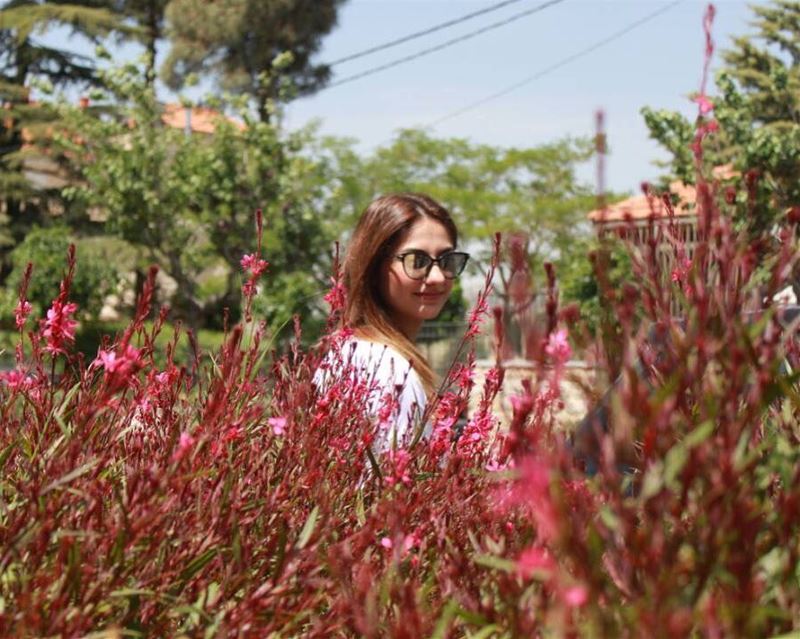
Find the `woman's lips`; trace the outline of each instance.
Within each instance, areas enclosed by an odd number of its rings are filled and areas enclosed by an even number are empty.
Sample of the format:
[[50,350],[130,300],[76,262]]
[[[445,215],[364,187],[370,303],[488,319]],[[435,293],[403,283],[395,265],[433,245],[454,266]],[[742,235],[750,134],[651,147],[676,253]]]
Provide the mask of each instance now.
[[438,301],[446,294],[443,292],[425,292],[423,293],[415,293],[415,295],[424,301],[432,302],[434,301]]

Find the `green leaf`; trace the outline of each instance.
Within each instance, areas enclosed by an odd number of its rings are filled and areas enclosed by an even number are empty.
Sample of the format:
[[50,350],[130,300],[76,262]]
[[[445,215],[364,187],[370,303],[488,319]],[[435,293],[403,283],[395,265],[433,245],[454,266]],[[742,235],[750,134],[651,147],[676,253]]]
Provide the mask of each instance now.
[[665,457],[663,474],[664,484],[671,486],[688,461],[689,455],[689,450],[682,442],[674,446],[670,449]]
[[616,514],[612,512],[610,508],[606,504],[600,509],[599,513],[601,521],[612,531],[619,531],[620,527],[620,523],[619,519]]
[[62,431],[66,431],[65,434],[70,433],[63,422],[63,417],[66,410],[81,387],[81,383],[76,383],[73,387],[69,389],[62,402],[54,412],[54,416],[58,421],[59,425],[62,427]]
[[315,506],[309,515],[300,533],[296,546],[299,549],[303,549],[309,541],[313,533],[319,514],[319,507]]
[[704,442],[713,434],[715,425],[712,421],[707,421],[694,429],[684,438],[683,442],[687,448],[691,449]]
[[456,612],[460,605],[454,600],[449,600],[445,606],[441,615],[438,620],[430,639],[445,639],[449,627],[456,615]]
[[17,443],[16,441],[12,441],[12,443],[7,446],[0,454],[0,470],[4,467],[9,457],[13,451],[16,447]]
[[[362,527],[366,521],[366,514],[365,510],[363,488],[359,487],[356,497],[356,514],[357,520]],[[0,467],[2,466],[0,463]]]
[[494,634],[500,631],[500,627],[495,624],[491,624],[486,626],[476,633],[472,634],[472,633],[467,634],[468,639],[487,639]]
[[379,481],[382,480],[382,474],[378,463],[370,447],[367,447],[365,452],[370,463],[372,470]]
[[641,494],[641,499],[645,501],[657,495],[664,488],[663,467],[663,462],[657,461],[647,468],[645,472]]
[[180,581],[186,582],[199,572],[217,555],[218,551],[217,546],[213,546],[191,561],[181,572],[179,576]]
[[517,571],[516,565],[514,561],[491,555],[484,554],[482,555],[477,555],[474,559],[475,563],[490,568],[510,573]]
[[99,460],[95,459],[68,473],[57,480],[47,485],[42,491],[41,495],[44,495],[51,491],[56,489],[89,472],[99,463]]

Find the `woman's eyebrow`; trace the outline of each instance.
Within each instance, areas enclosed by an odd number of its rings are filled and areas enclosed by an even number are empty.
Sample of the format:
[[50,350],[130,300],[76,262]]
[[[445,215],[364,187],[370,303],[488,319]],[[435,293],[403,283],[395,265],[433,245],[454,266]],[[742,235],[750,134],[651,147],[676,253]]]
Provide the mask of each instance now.
[[[401,253],[417,252],[427,254],[429,255],[427,251],[412,246],[404,249]],[[438,258],[440,256],[455,250],[455,247],[451,246],[440,250],[433,256]]]

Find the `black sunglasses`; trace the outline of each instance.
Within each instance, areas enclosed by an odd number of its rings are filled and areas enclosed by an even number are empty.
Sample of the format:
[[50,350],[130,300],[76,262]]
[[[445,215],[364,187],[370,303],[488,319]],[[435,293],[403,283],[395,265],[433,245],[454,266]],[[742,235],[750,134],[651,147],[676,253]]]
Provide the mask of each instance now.
[[409,278],[416,280],[423,280],[427,278],[434,264],[438,266],[446,279],[451,280],[459,276],[463,271],[469,258],[469,254],[462,252],[449,252],[435,258],[420,250],[411,250],[394,256],[402,262],[405,273]]

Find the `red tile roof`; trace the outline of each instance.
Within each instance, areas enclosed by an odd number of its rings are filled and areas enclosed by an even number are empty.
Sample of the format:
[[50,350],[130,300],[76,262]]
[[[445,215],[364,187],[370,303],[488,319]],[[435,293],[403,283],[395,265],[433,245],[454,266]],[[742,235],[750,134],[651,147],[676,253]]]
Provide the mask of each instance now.
[[[662,193],[654,191],[648,195],[642,194],[634,196],[588,213],[588,219],[597,224],[635,220],[645,220],[651,217],[659,218],[668,215],[667,208],[662,200]],[[696,187],[677,181],[670,184],[669,193],[678,198],[672,197],[674,215],[678,217],[695,215],[694,203],[696,198]]]
[[[654,190],[647,195],[643,193],[590,212],[587,216],[589,220],[597,224],[644,220],[663,217],[668,215],[667,208],[662,199],[664,192]],[[670,183],[668,191],[672,197],[673,210],[675,217],[690,217],[696,215],[696,188],[692,185],[687,185],[680,181]],[[739,175],[730,165],[721,165],[712,170],[713,180],[726,180]]]
[[218,111],[205,107],[186,107],[179,103],[169,103],[164,105],[161,119],[164,124],[172,128],[185,129],[189,125],[192,132],[209,134],[214,132],[216,128],[216,122],[221,118],[225,118],[240,130],[244,130],[245,126],[241,121],[225,116]]

